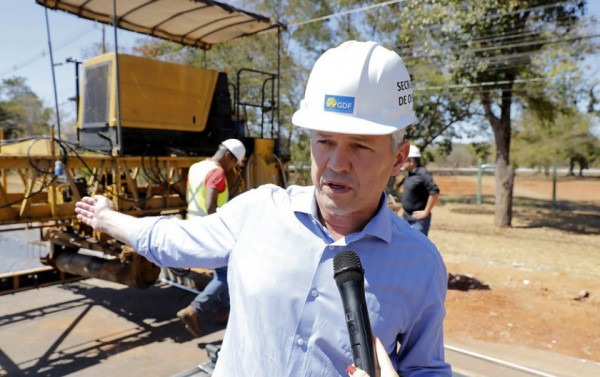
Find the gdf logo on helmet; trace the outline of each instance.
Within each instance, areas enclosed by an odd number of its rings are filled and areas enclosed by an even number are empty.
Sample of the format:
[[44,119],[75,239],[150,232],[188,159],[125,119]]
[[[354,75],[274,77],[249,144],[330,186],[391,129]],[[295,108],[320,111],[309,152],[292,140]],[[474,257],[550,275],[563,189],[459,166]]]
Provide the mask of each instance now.
[[300,109],[295,112],[291,120],[294,125],[306,128],[331,132],[350,134],[379,135],[390,134],[397,130],[404,128],[418,121],[413,110],[412,89],[409,75],[402,60],[396,53],[385,48],[375,42],[365,42],[349,41],[327,51],[315,62],[306,87],[305,96],[300,105]]
[[354,98],[352,97],[325,95],[325,106],[324,111],[331,111],[336,112],[347,113],[352,114],[354,107]]

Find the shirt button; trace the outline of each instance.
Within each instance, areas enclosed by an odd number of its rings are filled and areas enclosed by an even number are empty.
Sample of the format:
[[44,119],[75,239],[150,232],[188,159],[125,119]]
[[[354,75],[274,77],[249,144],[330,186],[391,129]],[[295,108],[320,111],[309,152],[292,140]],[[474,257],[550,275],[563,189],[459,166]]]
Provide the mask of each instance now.
[[329,246],[328,247],[329,250],[334,250],[334,246],[331,245]]
[[298,338],[297,343],[299,346],[303,346],[305,342],[304,341],[302,338]]
[[319,294],[317,290],[315,289],[314,288],[311,292],[311,294],[313,297],[317,297]]

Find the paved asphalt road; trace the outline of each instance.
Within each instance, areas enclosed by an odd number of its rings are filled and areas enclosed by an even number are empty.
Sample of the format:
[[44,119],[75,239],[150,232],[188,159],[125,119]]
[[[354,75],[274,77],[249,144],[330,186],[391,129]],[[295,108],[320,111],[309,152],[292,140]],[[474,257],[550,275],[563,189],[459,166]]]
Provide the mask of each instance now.
[[[192,338],[175,317],[175,313],[194,299],[192,293],[165,285],[157,285],[144,290],[131,289],[121,285],[95,279],[85,280],[0,296],[0,376],[83,376],[87,377],[125,375],[129,377],[175,376],[193,369],[199,364],[208,361],[204,348],[208,343],[219,344],[225,329],[207,323],[204,327],[206,335],[197,339]],[[600,377],[600,364],[522,348],[448,339],[447,357],[455,370],[455,377],[484,377],[558,376]],[[539,370],[539,374],[533,374],[478,358],[464,352],[486,355],[494,360],[499,359],[534,370]]]

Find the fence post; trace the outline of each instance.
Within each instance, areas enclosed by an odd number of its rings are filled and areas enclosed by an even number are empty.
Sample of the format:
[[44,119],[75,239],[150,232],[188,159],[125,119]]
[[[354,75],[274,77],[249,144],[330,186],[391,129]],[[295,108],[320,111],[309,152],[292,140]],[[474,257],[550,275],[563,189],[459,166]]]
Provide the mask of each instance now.
[[557,209],[556,191],[557,183],[557,162],[558,161],[554,160],[553,165],[553,178],[552,195],[552,199],[551,203],[552,209],[552,213],[555,214]]
[[478,205],[482,204],[482,161],[480,157],[478,160],[478,169],[477,173],[478,177],[477,191],[476,202]]

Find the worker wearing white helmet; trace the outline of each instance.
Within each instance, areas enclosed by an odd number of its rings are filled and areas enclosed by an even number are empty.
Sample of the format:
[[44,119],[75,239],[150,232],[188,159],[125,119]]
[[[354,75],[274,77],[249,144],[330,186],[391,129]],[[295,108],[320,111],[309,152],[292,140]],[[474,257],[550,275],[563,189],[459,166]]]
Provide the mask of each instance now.
[[408,157],[403,169],[408,173],[398,185],[403,187],[401,200],[403,209],[403,218],[412,226],[427,236],[431,225],[432,213],[433,208],[437,202],[440,191],[431,174],[421,163],[421,152],[415,145],[411,145],[409,151]]
[[[310,137],[312,185],[281,187],[265,185],[239,195],[211,215],[190,222],[158,218],[131,219],[108,209],[109,200],[86,198],[77,204],[78,218],[130,243],[136,251],[155,263],[179,267],[228,265],[231,312],[213,377],[252,375],[289,376],[323,376],[360,375],[353,365],[353,347],[350,343],[342,299],[333,277],[333,259],[339,252],[351,250],[358,255],[364,268],[365,294],[371,329],[377,340],[377,359],[381,367],[381,377],[430,375],[451,377],[451,369],[444,359],[442,323],[445,315],[444,304],[447,286],[446,270],[439,252],[431,242],[388,208],[384,190],[389,178],[399,172],[409,152],[409,144],[403,140],[404,128],[416,122],[410,77],[400,56],[376,43],[350,41],[325,52],[316,62],[309,77],[304,98],[292,119],[293,124],[308,130]],[[126,221],[129,226],[117,227],[112,225]]]
[[227,139],[221,143],[221,146],[227,149],[235,158],[238,166],[243,166],[244,156],[245,158],[246,150],[244,144],[240,140],[236,139]]
[[236,165],[242,165],[246,151],[242,141],[235,139],[230,139],[223,141],[213,156],[209,158],[196,163],[191,166],[188,175],[188,181],[186,198],[188,203],[187,217],[203,216],[215,212],[217,207],[222,206],[229,198],[229,194],[226,177],[225,173],[234,169]]
[[421,153],[419,149],[419,148],[414,145],[410,145],[409,151],[408,158],[421,158]]
[[[217,208],[225,204],[229,199],[229,190],[226,174],[234,169],[236,165],[242,166],[246,151],[245,147],[241,141],[236,139],[227,139],[221,143],[219,147],[212,157],[203,160],[192,165],[189,170],[186,197],[188,205],[187,214],[188,219],[205,216],[216,212]],[[184,324],[187,330],[193,335],[197,337],[201,336],[201,316],[207,322],[209,315],[214,315],[218,324],[224,324],[228,316],[229,306],[229,301],[227,281],[227,265],[214,270],[212,279],[206,287],[195,298],[188,306],[178,311],[177,316]]]

